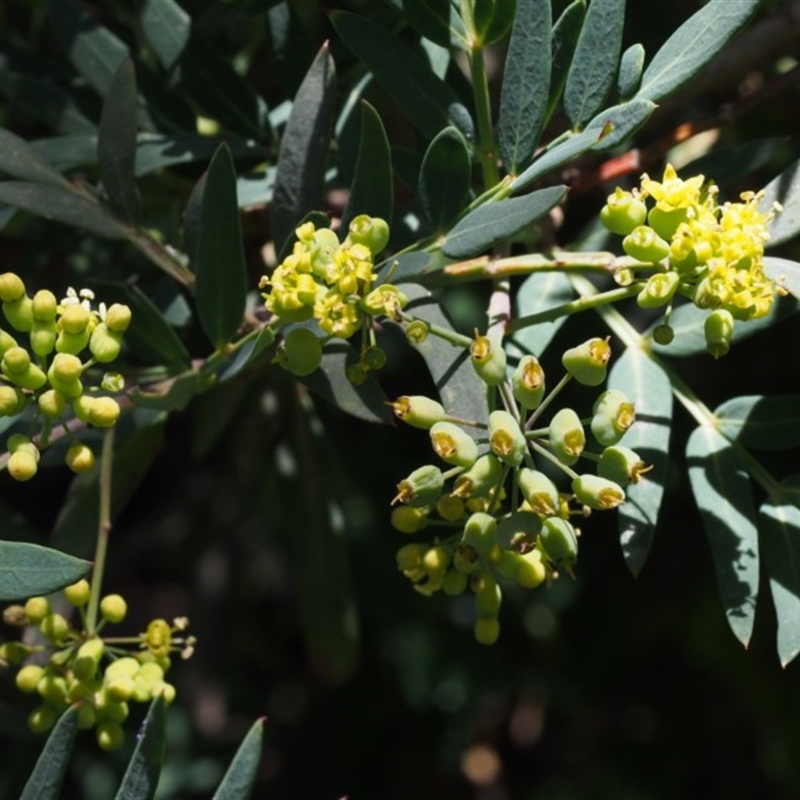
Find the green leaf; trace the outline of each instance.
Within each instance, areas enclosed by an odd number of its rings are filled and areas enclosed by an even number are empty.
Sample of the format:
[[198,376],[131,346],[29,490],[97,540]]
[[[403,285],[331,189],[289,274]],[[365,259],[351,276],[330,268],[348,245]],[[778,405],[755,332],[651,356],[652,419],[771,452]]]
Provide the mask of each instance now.
[[471,181],[471,161],[466,142],[460,132],[451,126],[441,131],[432,141],[424,156],[420,172],[418,194],[423,211],[437,233],[444,231],[462,211],[469,197]]
[[166,705],[163,695],[158,695],[150,704],[147,715],[137,736],[137,743],[116,796],[116,800],[151,800],[155,795],[165,751],[165,741]]
[[551,171],[577,156],[592,149],[601,151],[617,145],[633,134],[649,118],[656,106],[650,101],[635,100],[615,106],[600,112],[586,127],[582,132],[568,135],[554,144],[537,158],[512,184],[512,191],[517,192],[526,188]]
[[512,25],[518,3],[514,0],[475,0],[473,9],[476,37],[484,47],[495,43],[505,37]]
[[20,800],[57,800],[61,795],[61,788],[70,760],[77,731],[78,717],[78,705],[73,705],[62,714],[51,732],[20,796]]
[[314,59],[318,45],[316,24],[297,4],[283,1],[275,3],[267,12],[265,20],[269,46],[269,59],[272,73],[280,86],[283,96],[291,98],[295,96],[310,64]]
[[637,96],[657,101],[670,95],[700,71],[736,34],[747,22],[758,7],[760,0],[711,0],[676,30],[659,50],[645,71]]
[[718,407],[714,412],[717,422],[717,428],[722,435],[749,448],[758,449],[786,449],[800,446],[800,395],[782,395],[780,396],[740,396],[727,401]]
[[354,177],[350,189],[348,201],[342,216],[341,229],[346,232],[353,218],[360,214],[365,214],[382,218],[391,224],[393,207],[391,151],[384,127],[379,115],[370,104],[362,100],[361,136]]
[[128,56],[120,63],[104,103],[98,133],[98,161],[104,190],[113,208],[127,220],[132,221],[138,216],[139,198],[134,177],[137,143],[137,96],[135,72],[132,60]]
[[757,528],[749,475],[742,469],[738,456],[729,442],[710,426],[704,426],[696,429],[690,436],[686,451],[690,483],[707,533],[716,567],[719,591],[729,624],[734,634],[746,647],[751,637],[755,613],[759,579],[759,561]]
[[650,551],[663,498],[669,458],[669,443],[673,411],[673,398],[670,381],[665,372],[643,350],[628,348],[613,365],[609,375],[608,387],[623,391],[635,405],[636,421],[623,438],[620,444],[635,451],[646,464],[653,466],[638,483],[626,487],[626,501],[618,510],[620,541],[626,563],[633,574],[638,575]]
[[774,246],[794,238],[800,231],[800,159],[785,170],[765,187],[765,194],[759,205],[762,211],[768,211],[776,201],[782,208],[781,212],[776,215],[769,225],[770,240],[768,246]]
[[[660,355],[679,357],[693,356],[706,352],[706,343],[704,329],[704,323],[709,312],[698,308],[690,302],[675,309],[670,318],[670,324],[674,332],[674,340],[668,345],[652,344],[653,350]],[[763,317],[753,320],[736,322],[732,338],[734,344],[756,334],[778,322],[796,313],[800,308],[800,303],[792,297],[776,297],[770,312]],[[660,320],[648,330],[646,335],[652,337],[652,333],[657,324],[662,324]]]
[[[568,277],[564,271],[552,271],[550,272],[534,272],[523,281],[515,297],[515,309],[514,318],[526,316],[541,312],[575,299],[575,293]],[[562,316],[553,321],[526,327],[514,332],[507,345],[508,354],[520,357],[526,354],[532,354],[540,358],[558,331],[567,320],[567,316]]]
[[550,89],[545,119],[549,119],[553,112],[557,103],[561,96],[565,85],[579,37],[585,20],[587,9],[586,0],[573,0],[564,10],[553,27],[551,48],[552,58]]
[[154,384],[131,388],[127,394],[135,405],[145,408],[167,411],[173,411],[184,410],[197,393],[203,390],[199,372],[190,371],[174,377]]
[[125,239],[125,230],[110,213],[101,207],[96,201],[69,189],[64,189],[49,185],[17,181],[0,182],[0,202],[48,219],[86,230],[98,236],[111,239]]
[[89,85],[93,87],[101,97],[106,97],[112,85],[114,77],[120,64],[129,54],[127,46],[106,28],[98,24],[94,17],[84,11],[81,4],[75,0],[47,0],[51,27],[61,45],[65,49],[72,64]]
[[480,206],[465,216],[449,231],[443,244],[442,251],[447,257],[456,259],[469,257],[486,250],[498,241],[509,238],[542,217],[558,204],[566,196],[567,186],[551,186],[514,199],[510,198]]
[[777,619],[777,647],[782,666],[786,667],[800,652],[800,509],[798,505],[800,498],[800,475],[794,475],[781,482],[789,497],[768,497],[759,510],[759,517],[764,559]]
[[413,124],[426,136],[431,138],[449,124],[455,125],[469,141],[474,140],[474,130],[472,122],[455,93],[415,54],[405,47],[395,35],[366,18],[342,10],[331,14],[334,28],[347,46],[373,73],[376,79],[406,113]]
[[139,15],[139,20],[143,32],[164,68],[169,71],[177,64],[189,40],[191,24],[191,18],[175,0],[145,0]]
[[82,560],[53,549],[29,543],[0,541],[0,601],[27,599],[32,596],[48,594],[76,582],[86,575],[91,566],[90,562]]
[[275,333],[270,327],[266,326],[261,328],[257,336],[244,344],[223,364],[218,372],[218,378],[220,382],[229,381],[256,361],[263,351],[275,341]]
[[324,207],[324,181],[329,139],[335,103],[335,67],[326,43],[320,50],[308,71],[294,101],[279,150],[276,181],[271,209],[275,242],[283,243],[309,209]]
[[601,109],[616,77],[621,48],[625,8],[625,0],[592,0],[578,40],[564,90],[564,109],[574,129],[580,129]]
[[551,56],[552,16],[550,0],[529,0],[529,2],[518,2],[508,49],[503,77],[497,134],[498,146],[508,174],[516,174],[530,162],[539,140],[547,111],[551,71]]
[[774,281],[780,286],[788,291],[796,299],[800,298],[800,262],[774,257],[767,256],[763,260],[765,271],[768,277]]
[[[423,342],[413,345],[423,358],[444,406],[449,413],[464,419],[485,422],[489,415],[485,387],[472,366],[468,350],[456,347],[437,336],[429,335]],[[427,289],[417,284],[400,284],[399,287],[409,299],[406,312],[431,324],[453,330],[453,324],[444,310]]]
[[215,793],[212,800],[247,800],[251,795],[254,786],[258,768],[261,759],[263,743],[263,730],[265,718],[261,717],[252,727],[242,742]]
[[218,348],[229,342],[242,322],[247,294],[247,275],[243,249],[240,216],[236,194],[236,173],[229,148],[223,143],[217,150],[208,169],[202,201],[196,259],[196,298],[199,322],[211,343]]
[[373,373],[368,373],[366,382],[356,387],[345,378],[345,369],[347,365],[359,361],[356,352],[346,341],[334,340],[325,345],[321,365],[318,370],[301,380],[311,391],[332,403],[343,412],[371,423],[388,423],[392,421],[392,412],[386,404],[387,399]]
[[69,187],[68,183],[55,168],[44,159],[25,141],[9,131],[0,127],[0,171],[20,180],[62,188]]
[[640,85],[644,66],[645,52],[643,45],[637,43],[630,46],[624,51],[620,60],[619,72],[617,78],[617,90],[621,100],[627,100],[635,95]]
[[455,47],[466,51],[469,47],[469,38],[463,22],[458,3],[453,0],[402,0],[402,12],[404,16],[415,29],[425,37],[445,48]]

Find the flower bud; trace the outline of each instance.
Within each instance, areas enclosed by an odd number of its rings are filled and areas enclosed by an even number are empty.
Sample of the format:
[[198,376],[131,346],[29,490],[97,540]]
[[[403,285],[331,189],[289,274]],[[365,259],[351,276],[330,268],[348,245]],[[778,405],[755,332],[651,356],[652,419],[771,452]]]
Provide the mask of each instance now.
[[97,725],[96,734],[98,745],[102,750],[108,752],[116,750],[120,748],[124,742],[125,736],[124,729],[119,723],[113,722],[102,722]]
[[102,598],[100,602],[100,611],[102,618],[112,623],[119,623],[124,619],[127,613],[127,603],[119,594],[111,594]]
[[496,410],[491,413],[489,419],[489,439],[492,452],[504,463],[516,468],[522,461],[527,450],[527,441],[518,423],[510,413],[504,410]]
[[83,365],[77,356],[69,353],[59,352],[54,356],[48,371],[47,376],[51,386],[66,398],[71,399],[79,397],[83,392],[83,386],[80,379],[83,369]]
[[24,283],[20,277],[14,273],[8,272],[0,274],[0,300],[4,303],[17,301],[23,297],[25,293],[25,287]]
[[537,358],[532,355],[525,355],[520,361],[514,373],[512,380],[512,386],[514,397],[520,405],[527,409],[536,409],[542,401],[545,391],[545,379],[544,372]]
[[44,323],[51,323],[56,319],[58,302],[54,294],[48,290],[40,290],[34,296],[32,300],[32,314],[35,322]]
[[477,642],[488,646],[494,644],[498,640],[500,632],[500,627],[498,619],[493,617],[491,618],[477,618],[474,627],[474,635]]
[[497,526],[495,518],[483,512],[476,512],[469,517],[464,527],[461,542],[474,548],[480,557],[487,555],[495,543],[495,537]]
[[645,203],[631,193],[617,187],[614,193],[608,196],[607,203],[600,211],[600,219],[602,223],[610,232],[624,236],[630,233],[635,228],[643,224],[646,218],[647,210]]
[[480,564],[480,555],[474,546],[462,543],[456,549],[453,559],[453,565],[456,570],[466,575],[470,575],[474,573]]
[[0,329],[0,360],[9,349],[17,346],[17,340],[10,334],[2,329]]
[[568,349],[562,357],[562,364],[569,374],[581,384],[589,386],[596,386],[602,383],[606,378],[607,366],[611,356],[611,349],[607,340],[594,337],[575,347]]
[[30,356],[27,350],[19,346],[15,346],[8,349],[5,353],[2,360],[3,373],[9,377],[26,372],[31,365]]
[[38,461],[29,451],[18,451],[11,454],[7,462],[7,469],[10,476],[15,480],[20,482],[24,482],[33,478],[38,470]]
[[469,578],[467,574],[456,569],[452,569],[447,572],[442,583],[442,589],[445,594],[449,596],[457,596],[462,594],[467,588]]
[[100,363],[109,363],[115,360],[119,355],[121,349],[122,339],[122,334],[109,329],[107,323],[101,322],[94,329],[91,334],[89,341],[89,349],[94,359]]
[[362,214],[355,217],[350,223],[348,237],[351,242],[364,245],[370,250],[373,256],[383,251],[388,243],[390,231],[386,221],[378,217],[372,217]]
[[77,678],[82,681],[87,681],[92,679],[96,672],[105,649],[105,646],[102,640],[98,638],[92,638],[83,643],[78,649],[76,659],[73,670]]
[[625,500],[625,494],[621,486],[615,482],[597,475],[585,474],[572,480],[572,489],[578,502],[593,509],[600,510],[607,510],[615,508]]
[[106,680],[106,691],[110,699],[117,702],[123,702],[129,700],[133,695],[135,686],[133,678],[128,675],[122,674],[114,676]]
[[54,389],[50,389],[42,393],[38,399],[38,406],[43,415],[51,419],[55,419],[63,415],[66,408],[66,401],[63,394]]
[[583,426],[576,412],[570,408],[563,408],[556,413],[551,421],[549,431],[549,441],[552,451],[561,462],[568,466],[575,463],[582,453],[585,446],[585,435]]
[[716,359],[720,358],[729,352],[734,328],[734,319],[731,313],[725,309],[716,309],[705,319],[704,330],[708,352]]
[[669,242],[660,237],[653,228],[645,226],[638,226],[623,239],[622,246],[627,255],[644,263],[658,263],[669,255],[670,249]]
[[118,402],[110,397],[99,397],[94,399],[90,409],[89,420],[91,424],[97,427],[107,428],[114,425],[119,417],[121,411]]
[[39,624],[50,611],[50,604],[46,597],[36,596],[28,599],[25,604],[24,609],[28,622],[35,625]]
[[80,304],[75,303],[63,307],[59,321],[62,332],[74,335],[82,334],[87,330],[91,317],[90,312]]
[[306,377],[318,369],[322,360],[322,342],[312,331],[306,328],[295,328],[287,334],[278,350],[275,360],[279,365],[297,377]]
[[409,506],[397,506],[392,509],[390,520],[393,527],[402,533],[413,534],[426,527],[428,523],[428,514],[426,510]]
[[622,391],[611,389],[605,391],[599,395],[593,406],[593,414],[590,426],[595,439],[603,446],[610,446],[616,444],[633,424],[635,420],[635,406]]
[[0,647],[0,667],[6,667],[9,665],[17,665],[21,663],[31,655],[32,651],[32,647],[21,642],[13,641],[9,642],[4,642]]
[[82,579],[77,582],[64,588],[64,595],[68,602],[74,606],[80,608],[88,603],[90,592],[90,585],[86,579]]
[[496,580],[492,574],[488,572],[482,572],[472,578],[471,584],[475,594],[476,604],[476,611],[479,618],[496,617],[499,612],[502,600],[502,592]]
[[478,456],[478,446],[474,439],[460,427],[450,422],[442,421],[434,423],[429,432],[432,446],[437,455],[446,463],[456,466],[469,467],[474,464]]
[[528,504],[535,513],[541,517],[547,517],[555,514],[559,505],[559,495],[557,487],[547,475],[541,472],[524,467],[520,472],[518,478],[519,488]]
[[550,517],[543,521],[542,530],[537,540],[537,547],[541,549],[547,560],[556,565],[561,566],[569,571],[577,559],[578,545],[577,538],[574,528],[568,521],[558,517]]
[[436,508],[441,518],[447,521],[454,522],[463,518],[465,514],[465,503],[461,498],[450,495],[442,495],[437,502]]
[[520,557],[522,562],[519,566],[514,580],[523,588],[536,588],[544,582],[547,576],[547,572],[543,560],[541,550],[535,548]]
[[392,503],[401,502],[416,508],[435,504],[441,494],[444,484],[444,479],[441,470],[432,465],[425,465],[412,472],[408,477],[400,482],[397,486],[398,493]]
[[60,329],[57,336],[55,348],[57,352],[78,355],[85,349],[89,342],[90,336],[90,332],[87,325],[87,328],[81,332],[74,334]]
[[5,416],[14,416],[20,412],[24,407],[26,398],[18,388],[11,386],[0,384],[0,417]]
[[95,463],[95,456],[93,451],[86,445],[79,443],[69,447],[65,456],[65,462],[69,469],[77,474],[79,474],[90,471]]
[[438,402],[424,396],[401,396],[395,401],[389,404],[393,409],[396,417],[407,424],[417,428],[430,429],[435,423],[444,419],[447,415],[442,405]]
[[361,386],[367,381],[367,371],[362,364],[358,363],[354,364],[348,364],[345,368],[345,378],[354,386]]
[[35,733],[44,733],[50,730],[55,724],[58,714],[54,707],[47,704],[43,704],[30,712],[27,718],[27,724],[30,730]]
[[657,235],[667,241],[671,240],[681,224],[687,221],[688,217],[688,208],[678,208],[667,210],[654,206],[648,213],[648,223]]
[[637,297],[637,304],[643,308],[656,308],[665,305],[671,301],[680,283],[680,276],[675,271],[656,273],[650,276]]
[[605,448],[599,460],[597,468],[597,474],[604,478],[613,481],[624,489],[629,483],[638,483],[642,475],[649,471],[653,466],[648,467],[634,451],[626,447],[618,445]]
[[40,322],[34,321],[30,334],[30,343],[32,352],[41,358],[48,356],[54,350],[57,337],[56,326],[54,322]]
[[476,334],[470,347],[470,352],[472,364],[476,372],[483,382],[489,386],[495,386],[501,384],[506,376],[506,355],[499,336],[482,336]]
[[105,317],[105,323],[109,330],[116,333],[124,333],[129,327],[132,317],[131,309],[127,305],[115,303],[108,308]]
[[3,312],[11,327],[20,332],[29,332],[33,325],[33,321],[32,301],[24,294],[20,299],[2,303]]
[[65,638],[69,631],[69,625],[66,619],[60,613],[51,612],[43,618],[39,624],[39,629],[44,636],[55,643],[59,643]]
[[43,699],[51,704],[56,705],[62,704],[66,702],[67,690],[67,682],[63,676],[55,674],[49,670],[45,670],[44,674],[37,685],[37,692]]
[[368,347],[362,352],[361,361],[365,368],[372,370],[380,370],[385,366],[387,359],[385,351],[380,347],[372,345]]
[[505,550],[518,547],[521,543],[533,543],[541,530],[542,522],[538,514],[530,511],[518,510],[499,522],[496,531],[496,540],[499,547]]
[[44,674],[44,669],[39,665],[30,664],[22,667],[17,673],[15,680],[16,685],[19,691],[30,694],[37,691],[37,687]]
[[659,324],[653,331],[653,339],[658,345],[667,346],[674,340],[674,330],[669,324]]
[[485,454],[477,459],[475,463],[467,470],[456,477],[452,495],[463,499],[486,497],[493,492],[503,475],[503,466],[497,457],[491,454]]
[[446,548],[440,545],[436,545],[427,549],[423,556],[422,562],[422,566],[430,582],[439,585],[444,578],[450,562],[450,554]]
[[423,564],[423,559],[426,549],[424,545],[418,544],[409,544],[400,548],[396,554],[396,561],[398,569],[403,572],[412,571],[422,568]]

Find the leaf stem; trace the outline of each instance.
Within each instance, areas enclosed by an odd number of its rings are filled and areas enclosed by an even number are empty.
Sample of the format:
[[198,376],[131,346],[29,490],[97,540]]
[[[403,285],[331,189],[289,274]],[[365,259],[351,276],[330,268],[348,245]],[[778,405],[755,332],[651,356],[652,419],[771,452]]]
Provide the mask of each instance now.
[[488,189],[496,185],[499,181],[499,175],[496,162],[494,138],[492,132],[490,103],[487,76],[485,66],[483,45],[473,41],[470,51],[470,64],[473,86],[473,94],[476,110],[478,133],[478,155],[481,167],[484,187]]

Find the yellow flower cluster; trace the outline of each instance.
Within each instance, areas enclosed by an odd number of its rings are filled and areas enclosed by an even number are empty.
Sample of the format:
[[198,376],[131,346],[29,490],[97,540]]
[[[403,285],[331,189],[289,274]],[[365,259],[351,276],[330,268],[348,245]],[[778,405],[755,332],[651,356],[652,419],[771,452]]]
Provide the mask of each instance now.
[[260,288],[269,290],[264,294],[266,308],[285,322],[300,322],[314,318],[322,331],[330,337],[348,339],[367,324],[370,317],[380,314],[396,316],[405,303],[405,298],[395,287],[385,284],[373,289],[377,276],[374,269],[374,258],[385,246],[388,236],[388,227],[383,220],[362,215],[353,220],[346,240],[341,243],[331,229],[316,229],[312,222],[305,223],[296,229],[297,240],[290,255],[279,264],[270,276],[261,278]]

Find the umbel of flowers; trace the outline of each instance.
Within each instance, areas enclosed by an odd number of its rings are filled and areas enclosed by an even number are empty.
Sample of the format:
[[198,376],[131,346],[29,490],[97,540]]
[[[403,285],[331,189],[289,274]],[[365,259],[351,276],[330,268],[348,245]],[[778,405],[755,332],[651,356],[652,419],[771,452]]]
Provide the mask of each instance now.
[[0,327],[0,416],[17,418],[26,425],[27,431],[12,434],[7,441],[7,470],[15,480],[26,481],[36,474],[41,449],[48,445],[54,427],[60,425],[71,443],[65,458],[67,465],[77,473],[91,469],[95,460],[93,451],[79,440],[67,424],[71,416],[88,425],[104,428],[114,425],[120,413],[118,401],[99,391],[120,392],[124,384],[120,374],[108,372],[102,375],[100,387],[90,384],[95,367],[104,367],[114,361],[120,353],[123,335],[131,323],[131,308],[122,304],[92,306],[93,292],[85,289],[78,293],[71,289],[60,302],[50,290],[40,290],[30,297],[21,278],[13,272],[0,273],[0,299],[7,327]]
[[294,231],[297,238],[292,251],[269,275],[262,278],[260,284],[267,309],[283,324],[316,322],[313,327],[294,327],[289,330],[279,348],[276,361],[297,376],[308,375],[319,367],[324,343],[334,338],[347,339],[361,332],[360,360],[348,368],[348,378],[354,383],[362,383],[368,370],[380,368],[385,362],[385,354],[375,345],[374,320],[378,315],[397,318],[407,299],[395,286],[385,283],[378,285],[374,265],[375,256],[385,248],[389,237],[388,224],[380,218],[360,215],[351,222],[346,238],[341,244],[335,232],[326,228],[317,229],[311,221],[303,224]]
[[187,627],[188,621],[181,617],[171,624],[162,619],[152,620],[141,634],[131,637],[108,636],[104,631],[107,625],[121,623],[127,614],[127,604],[120,595],[110,594],[99,600],[100,623],[90,633],[87,608],[91,603],[89,582],[82,580],[64,589],[65,599],[76,611],[81,621],[80,627],[74,627],[66,617],[54,609],[46,597],[31,597],[25,604],[6,607],[3,617],[5,623],[20,628],[34,626],[44,643],[35,645],[13,640],[0,645],[0,665],[21,665],[16,675],[16,685],[20,691],[37,697],[39,703],[28,715],[28,727],[35,732],[47,732],[69,706],[78,703],[78,729],[94,729],[99,746],[105,750],[114,750],[123,744],[124,738],[123,722],[128,718],[131,702],[146,703],[161,693],[169,704],[175,699],[175,687],[164,679],[171,665],[171,654],[179,652],[182,658],[189,658],[194,648],[194,637],[175,636]]
[[643,281],[637,302],[644,308],[666,307],[665,324],[656,328],[656,340],[663,344],[671,342],[673,333],[667,324],[674,297],[678,294],[689,298],[698,308],[711,310],[704,327],[709,352],[717,358],[728,352],[735,322],[756,319],[769,313],[776,293],[782,291],[765,273],[763,259],[768,224],[780,207],[776,205],[767,211],[758,210],[764,193],[745,192],[740,197],[741,202],[719,203],[717,186],[705,182],[702,174],[682,181],[671,165],[667,165],[660,183],[644,174],[638,187],[629,192],[618,187],[609,197],[600,214],[601,220],[608,230],[624,237],[622,245],[626,253],[653,273]]
[[[441,591],[449,595],[474,592],[476,615],[474,631],[478,643],[493,644],[499,636],[499,614],[503,582],[531,589],[556,580],[562,571],[571,574],[578,555],[579,531],[573,520],[618,507],[625,499],[625,486],[640,479],[648,469],[636,453],[619,442],[635,420],[634,404],[619,390],[602,390],[595,397],[591,414],[584,419],[570,406],[553,412],[553,401],[570,379],[593,388],[604,382],[611,351],[607,339],[593,338],[564,352],[562,362],[566,372],[551,391],[546,391],[544,370],[535,355],[524,356],[508,381],[504,349],[490,337],[476,335],[471,348],[471,362],[486,385],[499,387],[504,406],[491,412],[487,424],[451,417],[438,401],[422,396],[403,396],[392,403],[397,418],[412,426],[428,430],[433,451],[444,465],[432,463],[419,467],[398,484],[392,514],[393,527],[406,534],[436,530],[434,539],[406,544],[397,551],[397,566],[420,593],[428,595]],[[579,472],[574,466],[589,461],[592,471]],[[587,427],[598,448],[587,447]]]

